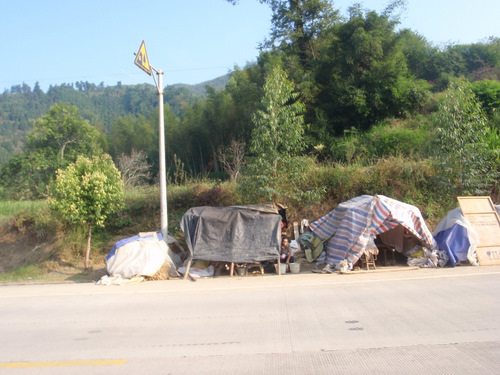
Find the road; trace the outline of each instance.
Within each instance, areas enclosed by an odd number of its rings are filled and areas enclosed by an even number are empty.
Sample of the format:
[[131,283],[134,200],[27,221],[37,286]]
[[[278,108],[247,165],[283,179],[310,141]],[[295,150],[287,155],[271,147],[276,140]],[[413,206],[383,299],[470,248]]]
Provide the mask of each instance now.
[[196,374],[462,374],[500,374],[500,266],[489,266],[385,272],[367,272],[360,274],[298,274],[209,278],[196,281],[180,280],[158,281],[120,286],[101,286],[90,284],[0,285],[0,374]]

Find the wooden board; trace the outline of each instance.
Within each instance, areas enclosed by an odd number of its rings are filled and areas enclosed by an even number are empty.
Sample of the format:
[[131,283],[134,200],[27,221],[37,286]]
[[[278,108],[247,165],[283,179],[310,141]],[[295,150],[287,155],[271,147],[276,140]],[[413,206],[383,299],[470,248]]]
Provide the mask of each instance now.
[[459,202],[463,215],[469,214],[473,214],[491,212],[496,212],[495,207],[489,196],[483,196],[473,197],[467,196],[469,197],[459,197],[457,198]]
[[458,197],[458,199],[462,212],[479,236],[479,241],[476,250],[478,261],[480,265],[500,265],[500,218],[490,197]]
[[499,265],[500,263],[500,246],[489,246],[487,247],[480,247],[476,248],[476,252],[479,264],[482,265]]

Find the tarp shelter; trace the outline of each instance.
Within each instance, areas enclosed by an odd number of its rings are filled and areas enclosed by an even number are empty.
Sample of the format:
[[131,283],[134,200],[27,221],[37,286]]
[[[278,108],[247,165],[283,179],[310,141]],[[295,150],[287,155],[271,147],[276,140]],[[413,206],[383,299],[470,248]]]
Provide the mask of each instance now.
[[[177,242],[173,237],[169,236],[168,240],[169,246],[163,239],[161,232],[150,232],[123,239],[115,243],[106,258],[105,257],[108,276],[118,276],[128,279],[138,276],[154,276],[163,266],[166,263],[169,275],[173,277],[179,276],[176,269],[182,265],[181,258],[182,254],[175,253],[170,247]],[[183,249],[179,245],[177,248]]]
[[[421,214],[417,207],[380,195],[363,195],[342,203],[328,214],[310,224],[310,229],[314,235],[325,241],[326,262],[332,265],[336,265],[345,260],[352,266],[358,261],[368,247],[373,244],[376,236],[383,242],[409,258],[414,252],[423,248],[428,248],[427,255],[438,247]],[[438,264],[428,264],[434,267]]]
[[280,254],[281,232],[281,216],[278,211],[278,207],[273,204],[220,207],[211,207],[207,206],[190,208],[184,215],[181,222],[181,228],[184,234],[191,259],[240,263],[250,263],[278,259]]
[[448,265],[454,267],[457,263],[467,261],[472,265],[478,265],[476,254],[476,247],[479,240],[478,235],[473,228],[470,222],[464,217],[460,206],[449,212],[445,218],[438,224],[434,232],[434,236],[440,249],[446,251],[450,257]]

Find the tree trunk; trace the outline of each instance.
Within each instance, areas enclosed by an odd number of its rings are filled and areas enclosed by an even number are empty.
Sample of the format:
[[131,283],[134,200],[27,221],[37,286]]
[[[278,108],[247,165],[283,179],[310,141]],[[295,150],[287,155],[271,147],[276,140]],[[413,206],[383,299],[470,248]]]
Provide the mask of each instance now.
[[88,270],[89,268],[89,261],[91,245],[92,224],[92,222],[89,222],[88,225],[88,230],[87,245],[85,257],[84,262],[84,266],[85,270]]

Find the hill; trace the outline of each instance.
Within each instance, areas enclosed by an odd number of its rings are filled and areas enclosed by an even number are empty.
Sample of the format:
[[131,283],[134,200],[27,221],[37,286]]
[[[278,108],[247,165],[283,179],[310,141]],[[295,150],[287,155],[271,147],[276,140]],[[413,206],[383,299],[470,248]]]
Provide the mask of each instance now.
[[[106,133],[117,119],[128,115],[149,117],[155,110],[157,106],[157,97],[156,88],[151,84],[128,85],[118,84],[114,86],[97,85],[92,83],[80,81],[73,83],[50,86],[47,92],[43,92],[37,83],[33,89],[27,84],[13,86],[0,95],[0,165],[4,163],[14,154],[22,150],[26,135],[32,128],[32,121],[47,113],[52,105],[59,102],[63,102],[77,106],[82,117]],[[164,92],[165,103],[176,116],[181,117],[185,107],[192,104],[197,100],[205,95],[207,85],[219,91],[224,88],[229,79],[230,75],[229,74],[204,82],[195,85],[181,84],[168,85]]]
[[194,96],[204,96],[206,93],[206,88],[207,86],[215,88],[217,90],[223,89],[226,85],[230,78],[231,74],[227,74],[222,76],[197,84],[192,85],[180,83],[175,84],[167,86],[166,90],[175,89],[186,89]]

